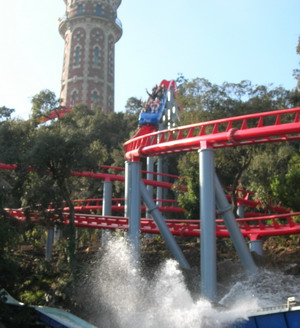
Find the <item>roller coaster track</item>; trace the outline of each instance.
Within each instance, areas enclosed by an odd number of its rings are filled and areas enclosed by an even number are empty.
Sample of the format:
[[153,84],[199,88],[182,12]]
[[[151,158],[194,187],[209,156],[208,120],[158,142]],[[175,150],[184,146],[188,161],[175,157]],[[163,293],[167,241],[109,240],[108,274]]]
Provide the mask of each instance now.
[[[102,210],[103,199],[101,198],[99,199],[92,199],[74,200],[73,202],[74,206],[74,210],[78,213],[85,212],[98,211]],[[158,207],[161,212],[180,213],[184,213],[184,209],[180,207],[176,206],[177,202],[176,200],[164,199],[155,199],[154,201],[165,205]],[[124,213],[125,206],[124,205],[124,198],[112,198],[112,204],[111,208],[112,212],[120,212]],[[146,212],[146,207],[141,205],[141,211]],[[64,211],[67,212],[69,211],[69,208],[65,206]]]
[[[203,144],[209,144],[210,147],[217,148],[250,145],[263,143],[300,140],[300,127],[299,116],[300,108],[294,108],[229,118],[179,127],[173,129],[154,132],[150,129],[142,127],[136,136],[124,144],[126,158],[131,160],[143,156],[152,156],[172,153],[198,150]],[[289,209],[285,209],[278,206],[268,208],[278,213],[270,215],[248,213],[246,218],[237,219],[242,234],[252,240],[261,238],[262,236],[300,234],[300,213],[289,213]],[[83,200],[75,202],[75,209],[79,212],[75,216],[75,224],[79,227],[119,230],[128,230],[128,218],[115,216],[107,217],[94,214],[84,214],[83,211],[96,211],[102,208],[100,203],[92,204],[92,200]],[[165,220],[172,234],[184,236],[197,236],[201,233],[199,220]],[[116,173],[72,172],[73,176],[89,177],[113,181],[124,181],[124,176]],[[152,219],[141,219],[141,231],[147,233],[159,233],[158,228]],[[222,220],[216,219],[217,228],[216,233],[218,237],[229,237],[228,232]],[[239,204],[254,208],[258,205],[257,201],[249,199],[249,195],[244,197],[238,197]],[[168,188],[172,188],[172,183],[144,180],[146,184]],[[170,206],[162,206],[160,210],[180,213],[183,211],[172,202]],[[25,217],[24,212],[20,209],[7,211],[19,220],[24,221]],[[112,206],[114,211],[120,211],[124,209],[121,199]],[[0,163],[0,169],[14,170],[17,166]],[[32,214],[29,219],[35,222],[39,220],[38,214]],[[63,215],[65,225],[69,222],[68,215],[67,211]],[[124,168],[114,168],[119,171]],[[108,169],[112,167],[102,167]]]
[[[85,171],[84,172],[72,171],[71,174],[73,176],[88,178],[92,178],[97,179],[111,181],[117,181],[124,182],[126,177],[122,176],[124,175],[99,172]],[[160,181],[143,179],[143,181],[146,185],[150,185],[158,187],[167,188],[171,189],[174,185],[172,183]],[[10,164],[0,163],[0,169],[7,170],[16,170],[18,166],[14,164]],[[173,178],[177,178],[179,177],[169,174],[163,174],[152,172],[151,171],[152,174],[157,175],[161,175],[167,177]],[[117,171],[121,171],[125,168],[120,168],[116,167],[116,168],[109,166],[104,166],[103,164],[102,168],[109,168],[114,169]],[[183,190],[187,190],[185,186],[179,186],[179,188]],[[31,167],[29,171],[34,171]],[[142,172],[147,173],[147,170]]]
[[[245,212],[245,218],[236,219],[243,235],[251,240],[256,240],[265,236],[280,235],[300,234],[300,213],[290,213],[290,210],[279,206],[268,206],[268,208],[277,214],[265,215],[263,213]],[[74,208],[76,212],[74,220],[77,227],[97,229],[121,230],[128,231],[128,218],[121,216],[104,216],[97,214],[88,214],[92,212],[98,212],[102,210],[103,199],[91,199],[73,200]],[[179,236],[200,236],[200,220],[166,220],[167,225],[172,233]],[[22,222],[29,221],[35,223],[40,222],[41,218],[39,213],[32,213],[28,218],[22,209],[6,209],[9,214]],[[116,174],[85,172],[76,172],[75,176],[80,176],[98,178],[103,180],[108,179],[115,181],[124,181],[124,176]],[[154,201],[158,201],[164,205],[159,207],[160,212],[179,213],[184,213],[183,209],[177,206],[176,200],[167,200],[163,199]],[[259,201],[249,199],[253,193],[248,191],[237,190],[244,197],[237,197],[238,204],[244,205],[249,208],[255,208],[260,205]],[[159,230],[152,219],[141,218],[141,232],[155,234],[159,234]],[[216,235],[219,237],[230,237],[222,219],[216,219]],[[114,198],[112,201],[112,213],[120,212],[124,213],[124,198]],[[63,208],[63,224],[69,224],[69,207]],[[173,184],[154,181],[149,180],[152,185],[162,185],[167,188],[171,188]],[[113,170],[117,173],[125,169],[107,166],[102,166],[102,170],[107,169]],[[15,168],[13,165],[0,164],[0,168],[11,170]],[[61,223],[57,216],[53,215],[53,222]],[[145,211],[146,209],[143,205],[140,210]],[[231,201],[231,196],[227,195],[228,200]],[[177,178],[172,175],[166,175],[172,178]]]
[[64,107],[62,106],[47,113],[37,119],[39,123],[44,123],[50,120],[53,120],[57,118],[60,118],[64,116],[72,110],[72,107]]
[[[146,134],[138,133],[137,136],[131,139],[124,144],[125,156],[127,160],[135,161],[144,156],[153,156],[183,152],[194,151],[204,148],[221,148],[260,144],[265,143],[300,140],[300,124],[299,117],[300,107],[297,108],[287,109],[240,116],[193,124],[155,132]],[[300,224],[298,219],[293,220],[292,217],[297,217],[299,213],[286,214],[284,209],[278,216],[263,216],[241,219],[237,219],[242,234],[252,239],[258,239],[264,236],[300,233]],[[229,235],[221,221],[217,220],[217,235],[220,237]],[[194,227],[195,222],[186,222],[188,235],[194,235],[196,231],[199,235],[199,228]],[[240,200],[240,204],[254,207],[258,204],[254,201],[244,199]],[[274,207],[273,210],[280,209],[279,207]]]
[[[258,217],[237,219],[239,227],[243,235],[251,240],[258,240],[265,236],[300,234],[300,212],[263,216]],[[93,214],[82,214],[76,213],[74,220],[76,226],[86,228],[99,229],[120,230],[127,231],[129,226],[128,218],[121,216],[104,216]],[[201,233],[199,220],[164,220],[172,234],[180,236],[192,236],[199,237]],[[40,221],[39,213],[31,214],[29,218],[25,216],[24,212],[20,209],[14,210],[7,210],[10,215],[23,222],[28,221],[36,223]],[[140,228],[142,233],[160,234],[159,230],[154,221],[151,219],[142,218]],[[216,219],[216,233],[217,237],[229,237],[229,233],[222,219]],[[69,224],[69,213],[65,212],[63,215],[63,224]],[[54,215],[53,219],[59,218]]]
[[[243,236],[253,240],[258,240],[265,236],[280,235],[300,234],[300,213],[292,213],[287,209],[279,206],[269,207],[270,209],[278,213],[270,215],[264,215],[261,213],[254,213],[248,212],[247,217],[237,219],[238,224]],[[97,214],[89,214],[92,212],[98,212],[102,210],[103,199],[85,199],[73,201],[76,214],[74,220],[76,226],[84,228],[101,229],[116,230],[127,231],[129,226],[128,218],[121,216],[105,216]],[[190,236],[198,237],[201,233],[199,220],[168,220],[164,220],[172,234],[180,236]],[[23,222],[28,221],[35,223],[39,222],[41,218],[39,212],[26,216],[22,209],[14,209],[16,210],[6,209],[10,215]],[[154,200],[160,202],[165,205],[159,207],[160,212],[183,213],[183,209],[177,206],[177,201],[173,200]],[[145,233],[158,234],[160,233],[153,219],[141,218],[141,232]],[[237,197],[237,202],[250,208],[255,208],[261,204],[257,201],[249,199],[249,195],[254,193],[248,191],[240,190],[238,192],[244,195],[244,197]],[[216,233],[217,237],[229,237],[229,233],[222,219],[216,219]],[[113,213],[121,212],[124,213],[124,198],[113,198],[111,208]],[[69,224],[69,207],[63,208],[62,221],[55,214],[52,221],[60,223]],[[140,210],[145,211],[146,209],[143,205]],[[227,195],[229,202],[231,197]],[[252,213],[253,217],[249,217]]]
[[213,148],[219,148],[285,141],[300,140],[300,127],[299,116],[300,108],[294,108],[256,114],[246,115],[193,124],[155,132],[139,136],[131,139],[124,144],[125,156],[128,160],[145,156],[153,156],[181,152],[185,152],[199,150],[201,144],[206,143]]
[[[265,236],[299,234],[300,232],[300,213],[290,213],[289,210],[278,206],[268,207],[278,214],[266,215],[250,212],[246,213],[245,218],[236,219],[243,235],[251,240],[258,240]],[[86,214],[93,212],[98,212],[102,210],[103,199],[83,199],[81,200],[73,200],[74,208],[76,212],[74,222],[77,227],[97,229],[120,230],[127,231],[129,225],[128,218],[121,216],[104,216],[97,214]],[[167,218],[166,222],[172,234],[180,236],[190,236],[198,237],[201,233],[199,220],[168,220]],[[39,212],[26,215],[22,209],[5,209],[11,216],[22,222],[29,221],[33,223],[39,223],[41,219]],[[158,201],[165,205],[159,207],[160,212],[183,213],[183,209],[177,206],[176,200],[167,200],[163,199]],[[155,234],[159,234],[159,231],[153,219],[141,218],[141,232]],[[260,203],[254,200],[248,199],[250,192],[244,191],[238,191],[244,193],[246,197],[237,197],[237,202],[250,208],[256,208]],[[217,237],[230,237],[222,219],[216,219],[216,233]],[[114,198],[112,201],[112,213],[120,212],[124,213],[124,198]],[[53,215],[53,222],[69,224],[69,207],[64,207],[62,217],[62,222],[57,215]],[[140,210],[145,211],[146,209],[143,205]],[[101,178],[107,178],[106,174],[100,173],[105,175]],[[109,175],[110,179],[116,175]],[[231,197],[227,195],[229,202]]]

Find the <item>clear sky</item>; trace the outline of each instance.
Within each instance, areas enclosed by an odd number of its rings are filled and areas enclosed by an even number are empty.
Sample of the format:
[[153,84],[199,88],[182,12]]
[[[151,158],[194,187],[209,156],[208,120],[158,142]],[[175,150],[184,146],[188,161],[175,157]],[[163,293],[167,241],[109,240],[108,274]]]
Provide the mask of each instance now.
[[[246,79],[255,84],[271,84],[293,90],[297,83],[293,76],[293,69],[299,68],[300,57],[296,54],[296,48],[300,34],[300,0],[136,0],[123,0],[117,14],[123,25],[123,35],[116,45],[115,78],[115,111],[123,111],[127,100],[131,96],[146,99],[145,88],[149,89],[163,79],[176,79],[181,72],[188,79],[203,77],[214,83],[220,84],[225,81],[237,83]],[[30,98],[45,88],[53,90],[59,98],[64,43],[58,32],[58,18],[63,16],[65,12],[64,0],[0,0],[0,38],[1,42],[0,61],[0,105],[16,109],[16,115],[23,118],[28,118],[31,107]]]

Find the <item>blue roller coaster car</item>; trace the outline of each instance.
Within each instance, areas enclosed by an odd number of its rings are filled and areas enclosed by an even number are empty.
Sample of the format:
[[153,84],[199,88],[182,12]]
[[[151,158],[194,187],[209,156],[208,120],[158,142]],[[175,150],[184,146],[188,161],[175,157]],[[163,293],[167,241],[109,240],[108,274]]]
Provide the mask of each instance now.
[[149,125],[158,126],[158,124],[162,121],[162,117],[164,113],[168,100],[168,92],[172,91],[174,94],[176,90],[176,84],[174,80],[170,81],[164,80],[160,83],[160,86],[163,86],[166,91],[165,91],[163,95],[160,99],[160,103],[155,112],[151,111],[152,110],[146,111],[142,111],[139,116],[139,125]]
[[161,121],[164,111],[167,99],[167,92],[166,92],[159,106],[158,107],[156,112],[149,112],[145,111],[140,113],[139,120],[139,125],[153,125],[157,126]]

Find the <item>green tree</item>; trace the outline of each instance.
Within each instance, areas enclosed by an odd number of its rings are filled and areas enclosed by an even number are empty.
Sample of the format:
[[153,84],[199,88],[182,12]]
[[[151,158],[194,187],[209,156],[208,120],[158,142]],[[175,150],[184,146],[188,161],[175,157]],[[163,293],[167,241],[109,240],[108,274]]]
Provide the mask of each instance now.
[[[295,68],[293,74],[297,82],[297,84],[295,89],[290,91],[290,101],[293,107],[297,107],[300,106],[300,70],[298,67],[296,70]],[[298,44],[296,48],[296,51],[299,56],[300,54],[300,36],[298,39]]]
[[[225,82],[221,85],[214,84],[205,79],[198,78],[190,81],[184,81],[179,88],[176,98],[180,106],[184,108],[181,114],[181,124],[184,125],[197,122],[208,121],[223,118],[279,109],[289,107],[291,103],[289,98],[290,93],[282,88],[271,88],[271,86],[261,86],[253,85],[248,81],[243,81],[240,83],[231,83]],[[240,147],[227,149],[219,149],[215,151],[217,173],[224,186],[232,186],[233,205],[236,209],[235,192],[238,185],[245,180],[244,177],[256,151],[257,147],[244,146]],[[188,181],[193,179],[194,183],[192,190],[182,195],[181,200],[183,203],[187,202],[189,210],[193,208],[190,203],[190,200],[194,200],[196,195],[195,187],[199,190],[198,181],[198,164],[198,156],[185,155],[180,158],[179,165],[179,174],[186,177]],[[197,162],[194,166],[191,162],[191,160]]]
[[40,91],[40,93],[34,96],[31,101],[32,105],[32,119],[36,122],[38,122],[40,118],[50,118],[49,114],[54,111],[59,109],[60,105],[60,100],[56,98],[56,97],[55,93],[47,89]]
[[288,162],[287,168],[283,174],[282,170],[273,176],[273,178],[270,184],[270,188],[273,196],[280,200],[282,205],[290,208],[296,211],[300,211],[300,204],[299,200],[300,190],[300,153],[294,153],[294,155],[290,157],[290,159]]
[[27,167],[24,163],[24,157],[31,145],[30,138],[32,130],[31,124],[25,121],[13,119],[14,120],[8,119],[7,120],[0,122],[0,163],[11,164],[16,165],[17,169],[9,171],[5,170],[0,170],[0,207],[3,214],[3,207],[10,207],[15,208],[20,206],[20,198],[22,194],[22,186],[27,174]]
[[[298,69],[294,69],[294,77],[296,78],[297,82],[297,88],[299,92],[300,86],[300,69],[296,68]],[[300,36],[298,39],[298,44],[296,48],[296,52],[299,56],[300,54]]]
[[8,120],[9,119],[10,119],[12,114],[15,110],[16,109],[11,109],[4,106],[3,106],[1,107],[0,108],[0,118]]
[[125,107],[125,109],[127,114],[139,114],[142,109],[143,105],[143,103],[142,99],[139,99],[135,97],[130,97],[127,101]]
[[[182,207],[186,209],[186,217],[189,219],[198,219],[200,210],[199,203],[199,169],[198,152],[191,152],[181,156],[178,162],[178,169],[181,176],[180,181],[176,182],[175,189],[178,194],[178,199],[179,203]],[[180,189],[180,185],[186,186],[187,190],[186,192]]]
[[[35,128],[31,133],[31,142],[32,146],[26,153],[24,164],[32,168],[27,177],[22,198],[23,206],[28,206],[34,210],[39,203],[39,210],[43,215],[46,223],[49,216],[48,208],[50,204],[59,213],[63,203],[69,208],[69,256],[75,267],[75,245],[74,206],[72,200],[78,197],[92,197],[96,194],[98,198],[102,187],[102,181],[73,177],[72,172],[77,171],[98,171],[101,164],[110,164],[114,162],[113,154],[122,148],[122,143],[128,139],[131,128],[136,122],[134,114],[113,113],[105,114],[99,109],[92,110],[81,104],[73,108],[68,114],[49,123]],[[33,98],[33,112],[50,112],[55,104],[55,95],[43,92]]]
[[274,179],[278,178],[281,179],[285,175],[289,161],[295,152],[295,147],[291,144],[271,144],[256,146],[251,163],[244,175],[243,180],[250,190],[255,192],[257,200],[258,198],[264,210],[268,210],[268,205],[277,205],[281,198],[272,191],[272,186]]
[[1,222],[0,229],[0,279],[2,288],[13,289],[18,280],[20,267],[16,259],[13,255],[20,244],[22,233],[19,222],[11,217],[5,210],[6,207],[15,208],[20,207],[20,198],[23,192],[22,185],[26,178],[27,171],[22,165],[24,159],[24,155],[30,146],[29,137],[31,130],[31,125],[24,121],[15,119],[11,119],[12,110],[2,106],[0,116],[5,119],[0,121],[0,163],[9,164],[16,164],[17,170],[0,170],[0,218]]
[[42,204],[45,211],[51,203],[51,205],[57,204],[60,208],[63,200],[69,209],[69,223],[68,227],[69,237],[69,255],[72,266],[75,268],[76,261],[75,256],[75,243],[74,206],[72,200],[74,193],[74,179],[72,176],[72,171],[78,171],[95,169],[100,159],[96,156],[97,146],[95,143],[90,143],[82,131],[74,130],[72,134],[69,129],[64,130],[62,125],[56,124],[49,126],[43,126],[36,130],[32,140],[33,145],[27,154],[27,164],[34,169],[29,180],[30,193],[25,194],[23,200],[26,201],[24,205]]

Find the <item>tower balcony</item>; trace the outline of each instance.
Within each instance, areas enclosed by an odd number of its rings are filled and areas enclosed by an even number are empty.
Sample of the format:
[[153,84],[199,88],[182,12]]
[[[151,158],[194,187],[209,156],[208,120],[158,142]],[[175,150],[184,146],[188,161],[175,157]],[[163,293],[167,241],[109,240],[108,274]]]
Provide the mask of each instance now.
[[120,20],[121,19],[116,18],[115,20],[115,24],[118,25],[121,30],[122,30],[122,24]]
[[[61,17],[58,18],[58,22],[60,23],[70,18],[84,16],[91,16],[107,18],[107,19],[114,20],[110,18],[103,14],[99,15],[94,14],[78,13],[80,14],[69,15],[65,15]],[[122,24],[119,18],[115,18],[115,22],[122,30]]]
[[64,32],[63,33],[66,22],[82,17],[86,17],[101,18],[107,21],[107,20],[113,22],[115,25],[117,30],[119,31],[118,34],[122,35],[123,28],[122,27],[122,23],[120,19],[116,17],[110,17],[104,14],[96,14],[91,12],[77,13],[79,12],[74,12],[72,13],[68,13],[62,17],[58,18],[59,28],[58,28],[61,35],[63,36]]

